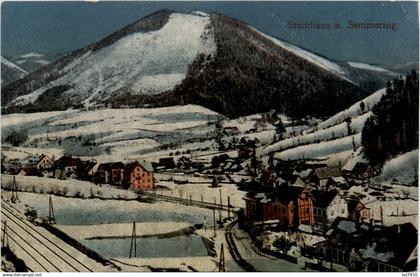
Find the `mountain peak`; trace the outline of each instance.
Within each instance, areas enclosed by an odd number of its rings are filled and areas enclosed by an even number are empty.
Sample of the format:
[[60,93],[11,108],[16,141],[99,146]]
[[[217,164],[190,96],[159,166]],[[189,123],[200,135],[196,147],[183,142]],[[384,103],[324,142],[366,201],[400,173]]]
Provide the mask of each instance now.
[[[180,13],[169,10],[159,10],[111,34],[102,40],[74,52],[53,63],[42,68],[26,78],[4,88],[2,95],[3,111],[10,112],[29,108],[33,110],[58,109],[81,106],[110,105],[114,107],[129,106],[140,107],[185,104],[198,104],[226,115],[234,117],[276,109],[293,116],[318,115],[329,115],[341,109],[350,102],[360,99],[366,93],[343,72],[341,65],[289,44],[272,38],[241,21],[216,13],[209,14],[195,10],[188,13]],[[322,99],[334,99],[334,103],[325,104]],[[50,104],[47,108],[43,104],[47,99]]]

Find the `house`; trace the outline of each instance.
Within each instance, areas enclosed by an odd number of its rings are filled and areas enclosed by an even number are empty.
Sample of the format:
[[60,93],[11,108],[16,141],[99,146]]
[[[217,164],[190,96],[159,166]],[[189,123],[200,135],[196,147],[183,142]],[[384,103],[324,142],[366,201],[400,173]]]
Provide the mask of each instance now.
[[118,186],[122,186],[124,182],[124,176],[126,168],[124,164],[121,162],[114,162],[116,163],[112,163],[109,168],[110,170],[110,178],[111,176],[110,183],[113,185]]
[[301,179],[302,178],[296,175],[293,175],[291,181],[290,179],[290,184],[291,186],[304,187],[308,185]]
[[356,199],[347,199],[348,207],[348,218],[355,221],[360,221],[369,220],[370,218],[370,211],[360,200]]
[[315,224],[323,230],[330,226],[333,221],[338,217],[348,217],[348,208],[347,203],[337,191],[313,191],[312,193],[314,204],[314,218]]
[[101,163],[98,167],[97,171],[96,172],[96,182],[98,183],[109,184],[111,181],[111,167],[112,163]]
[[61,158],[55,161],[52,167],[53,167],[54,172],[53,174],[54,178],[63,179],[76,178],[77,176],[77,168],[81,163],[80,159],[76,158],[72,158],[71,156],[62,156]]
[[249,192],[244,199],[246,203],[245,212],[245,224],[250,225],[257,224],[269,220],[278,220],[280,225],[285,228],[296,227],[301,224],[312,225],[314,224],[313,210],[313,204],[311,196],[309,192],[306,188],[283,185],[282,187],[270,193],[261,192],[257,193]]
[[315,245],[318,258],[329,264],[337,264],[345,267],[350,271],[383,272],[408,271],[413,271],[417,269],[417,257],[413,254],[417,247],[418,240],[416,228],[410,223],[395,225],[388,227],[377,226],[366,223],[361,223],[344,218],[337,218],[326,234],[326,240]]
[[124,177],[124,186],[133,190],[151,190],[155,188],[154,184],[153,169],[150,164],[145,162],[141,163],[135,161],[127,166],[126,174],[125,172]]
[[278,188],[282,185],[286,184],[287,182],[283,179],[276,173],[275,168],[274,166],[271,166],[262,172],[260,179],[261,183],[261,185],[264,191],[270,191],[276,188]]
[[167,169],[172,169],[176,167],[174,166],[176,166],[173,158],[172,157],[169,157],[165,158],[160,158],[159,161],[159,166],[163,167]]
[[16,175],[23,176],[36,176],[41,177],[43,176],[41,171],[38,169],[34,167],[28,166],[26,166],[24,167],[18,171]]
[[35,167],[40,170],[47,169],[51,168],[54,163],[54,157],[51,158],[44,154],[42,154],[40,159],[36,162]]
[[92,181],[94,181],[97,171],[100,165],[100,163],[96,161],[86,161],[84,162],[83,162],[76,168],[77,174],[81,180]]
[[240,133],[239,129],[237,128],[239,127],[233,126],[227,126],[223,128],[223,133],[229,136],[239,135]]
[[343,175],[341,171],[338,167],[321,167],[319,168],[315,168],[311,174],[308,177],[311,182],[315,184],[318,189],[328,190],[330,188],[335,184],[335,181],[331,178],[338,177],[342,177]]

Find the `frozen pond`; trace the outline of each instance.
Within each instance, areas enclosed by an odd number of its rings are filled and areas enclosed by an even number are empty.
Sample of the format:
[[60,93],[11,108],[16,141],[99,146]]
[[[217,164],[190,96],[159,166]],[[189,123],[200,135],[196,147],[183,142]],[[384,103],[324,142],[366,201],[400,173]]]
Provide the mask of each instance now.
[[[194,235],[160,239],[154,238],[137,238],[137,258],[159,258],[182,257],[207,256],[207,251],[200,236],[192,234]],[[123,239],[105,239],[83,240],[82,244],[95,251],[107,258],[129,258],[131,238],[127,238]]]

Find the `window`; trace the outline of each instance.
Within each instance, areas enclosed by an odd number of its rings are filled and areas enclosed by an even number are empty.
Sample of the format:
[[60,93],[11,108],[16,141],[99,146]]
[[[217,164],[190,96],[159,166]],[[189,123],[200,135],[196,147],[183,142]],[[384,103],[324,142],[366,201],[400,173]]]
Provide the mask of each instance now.
[[285,214],[286,214],[286,208],[284,206],[282,209],[282,213]]

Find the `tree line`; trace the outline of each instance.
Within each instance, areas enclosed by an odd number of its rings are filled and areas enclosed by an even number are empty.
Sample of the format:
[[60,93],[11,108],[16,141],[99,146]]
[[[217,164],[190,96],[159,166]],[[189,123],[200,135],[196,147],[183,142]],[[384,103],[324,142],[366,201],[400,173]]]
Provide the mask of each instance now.
[[401,76],[387,83],[386,92],[383,96],[378,104],[372,110],[373,114],[365,123],[362,133],[362,144],[364,148],[364,153],[371,164],[375,165],[382,164],[388,159],[399,154],[418,148],[419,124],[418,118],[419,116],[419,87],[418,74],[414,69],[404,77]]

